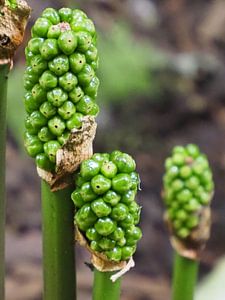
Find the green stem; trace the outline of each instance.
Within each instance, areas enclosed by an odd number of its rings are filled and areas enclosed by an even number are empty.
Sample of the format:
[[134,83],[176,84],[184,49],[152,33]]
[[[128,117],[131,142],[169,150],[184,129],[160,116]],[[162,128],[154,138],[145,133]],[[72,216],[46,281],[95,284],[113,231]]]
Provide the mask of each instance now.
[[93,295],[93,300],[116,300],[120,299],[120,294],[121,280],[120,278],[116,280],[117,281],[113,283],[110,278],[113,273],[115,272],[101,272],[96,269],[94,271],[94,276]]
[[51,192],[49,185],[42,180],[42,211],[43,233],[43,259],[44,281],[44,300],[72,300],[76,299],[76,286],[75,265],[74,242],[74,225],[73,221],[74,215],[74,208],[70,196],[72,191],[70,187],[56,192]]
[[5,257],[5,159],[6,137],[6,117],[7,95],[7,77],[9,70],[9,64],[0,65],[0,299],[4,299],[4,288],[5,266],[5,261],[4,263]]
[[175,254],[174,271],[173,278],[172,299],[175,300],[193,300],[198,271],[198,265],[199,265],[198,261],[189,259],[183,257],[177,253]]

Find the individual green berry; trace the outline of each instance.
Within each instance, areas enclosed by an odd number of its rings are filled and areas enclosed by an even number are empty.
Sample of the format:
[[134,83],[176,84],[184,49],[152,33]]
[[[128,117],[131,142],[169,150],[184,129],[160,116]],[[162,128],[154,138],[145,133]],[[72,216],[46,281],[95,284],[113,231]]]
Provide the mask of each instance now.
[[188,144],[186,148],[187,152],[191,157],[196,158],[200,155],[200,153],[199,149],[196,145],[192,144]]
[[67,129],[71,130],[76,129],[80,129],[82,127],[83,115],[84,114],[78,113],[74,113],[74,114],[71,118],[67,120],[66,125]]
[[101,249],[106,250],[111,250],[116,246],[116,242],[115,241],[105,237],[101,238],[98,242],[98,246],[99,245]]
[[111,217],[116,221],[121,221],[125,219],[128,213],[128,207],[122,203],[118,203],[118,204],[114,206],[112,210]]
[[59,17],[60,15],[60,20],[63,22],[70,22],[72,18],[72,9],[68,8],[62,8],[58,11]]
[[35,160],[37,166],[42,169],[49,171],[53,171],[54,169],[54,163],[51,162],[45,153],[39,153],[41,154],[37,154]]
[[42,74],[42,72],[46,70],[48,66],[48,63],[43,59],[41,55],[38,54],[38,55],[33,56],[31,59],[30,66],[31,64],[32,70],[33,72],[38,75]]
[[81,100],[82,97],[83,99],[84,94],[83,90],[78,86],[76,87],[69,93],[69,97],[72,102],[75,103],[75,104]]
[[111,161],[106,161],[102,163],[100,171],[104,176],[111,179],[111,178],[115,177],[115,176],[117,173],[117,166]]
[[111,212],[111,207],[107,204],[106,204],[102,198],[97,198],[99,199],[94,200],[91,205],[91,207],[95,214],[99,217],[104,217],[108,216]]
[[66,143],[68,140],[71,134],[69,131],[64,131],[61,136],[57,137],[57,139],[61,145],[67,144]]
[[58,55],[60,56],[56,56],[53,60],[48,63],[48,66],[50,70],[51,71],[58,76],[62,76],[64,74],[69,71],[70,66],[69,65],[69,60],[67,56],[65,55]]
[[174,192],[178,192],[183,189],[184,185],[184,182],[180,179],[175,179],[171,184],[171,188],[172,188]]
[[[93,227],[94,223],[96,227],[96,224],[95,223],[97,219],[97,217],[92,210],[90,204],[86,203],[88,204],[83,205],[77,212],[75,216],[75,222],[81,230],[85,231],[89,228]],[[98,233],[99,233],[97,229],[97,228],[95,228]],[[98,219],[97,223],[99,221]]]
[[175,146],[172,150],[172,154],[177,154],[177,153],[181,154],[185,156],[186,155],[186,151],[185,147],[181,146]]
[[45,125],[47,124],[47,119],[38,111],[33,111],[30,116],[30,120],[31,124],[34,129],[39,129]]
[[84,200],[83,200],[81,195],[80,190],[76,190],[71,194],[71,198],[74,203],[74,205],[77,207],[75,208],[80,208],[85,204]]
[[134,226],[126,230],[126,235],[125,235],[127,240],[130,239],[132,239],[136,241],[140,240],[142,236],[142,232],[140,228],[136,226]]
[[76,32],[85,31],[89,33],[93,36],[95,33],[95,28],[93,22],[89,19],[85,19],[81,18],[83,19],[77,19],[74,21],[72,20],[70,24],[73,31]]
[[125,246],[127,241],[126,240],[124,236],[123,238],[118,241],[117,242],[117,246],[121,247]]
[[56,117],[54,117],[48,121],[48,127],[50,131],[50,132],[56,136],[61,136],[65,129],[66,128],[65,123],[60,117],[54,116]]
[[26,149],[28,153],[31,157],[35,157],[38,154],[42,152],[43,152],[43,144],[39,139],[37,136],[30,134],[27,131],[25,134],[24,140],[24,144]]
[[73,73],[77,74],[78,73],[83,69],[86,63],[85,55],[84,55],[80,53],[75,53],[71,55],[70,55],[69,59],[70,67]]
[[141,184],[140,177],[138,173],[136,172],[132,172],[128,175],[130,175],[131,181],[132,182],[131,189],[134,190],[141,190],[140,186]]
[[111,238],[116,241],[121,241],[119,240],[123,239],[125,234],[123,229],[121,227],[117,227],[114,232],[110,235]]
[[122,155],[117,155],[113,161],[116,165],[120,173],[130,173],[134,171],[136,167],[136,166],[135,162],[131,156],[125,153],[120,154]]
[[127,229],[134,225],[135,224],[136,224],[134,220],[134,218],[132,214],[130,213],[129,212],[124,220],[123,220],[119,223],[122,228]]
[[43,44],[44,40],[43,38],[36,37],[31,39],[30,40],[28,43],[28,47],[30,51],[34,54],[38,54],[40,53],[39,49],[42,44]]
[[185,156],[181,153],[175,153],[172,157],[173,164],[178,166],[182,166],[185,162]]
[[131,179],[129,175],[124,173],[121,173],[117,175],[112,179],[112,186],[113,190],[121,194],[125,193],[126,192],[130,189],[132,184]]
[[114,206],[120,201],[121,197],[121,196],[114,191],[112,190],[107,191],[104,195],[103,198],[103,200],[107,203],[108,203],[112,206]]
[[98,52],[96,47],[92,44],[91,44],[86,52],[86,55],[85,53],[87,63],[91,63],[91,62],[96,60],[98,56]]
[[43,103],[42,104],[40,107],[40,112],[48,119],[52,117],[56,114],[57,110],[55,106],[54,106],[49,102],[47,101]]
[[75,50],[77,46],[77,37],[75,33],[71,30],[67,30],[67,31],[61,33],[61,34],[58,39],[58,45],[60,49],[65,55],[69,55],[73,53],[74,53]]
[[58,13],[55,9],[51,8],[46,8],[42,13],[42,17],[46,18],[47,19],[53,24],[55,25],[59,23],[60,22],[60,18]]
[[58,112],[60,116],[61,116],[63,120],[67,120],[71,118],[74,114],[76,110],[76,108],[72,102],[71,101],[67,101],[65,102],[64,102],[62,106],[58,108]]
[[188,215],[185,210],[179,209],[176,213],[176,219],[183,221],[187,220],[188,219]]
[[89,33],[84,31],[81,31],[76,33],[77,39],[77,50],[81,52],[88,52],[86,51],[90,48],[92,41],[92,37]]
[[141,208],[137,203],[133,201],[134,202],[130,202],[132,203],[128,206],[129,210],[129,211],[133,216],[138,213],[139,215]]
[[34,85],[34,84],[38,83],[39,78],[37,74],[35,74],[31,66],[28,66],[25,71],[24,76],[24,85],[25,89],[30,90]]
[[100,246],[98,245],[98,241],[94,241],[96,240],[92,241],[91,240],[90,247],[93,251],[95,251],[100,252],[101,250]]
[[51,140],[53,141],[50,141],[44,144],[44,151],[45,153],[48,157],[51,162],[55,163],[56,159],[56,154],[58,150],[59,150],[61,146],[59,142],[57,141]]
[[38,133],[38,138],[43,142],[47,142],[54,139],[54,136],[50,131],[48,127],[42,127]]
[[180,177],[184,179],[188,178],[192,175],[192,171],[190,166],[184,166],[180,168]]
[[58,80],[56,76],[50,71],[45,71],[41,76],[39,80],[39,82],[41,86],[44,90],[49,90],[54,88],[57,87]]
[[196,212],[200,210],[201,209],[201,205],[197,199],[196,198],[192,198],[187,202],[189,203],[186,203],[184,207],[185,207],[185,210],[189,212],[189,211],[192,212],[196,211]]
[[98,162],[97,162],[92,159],[89,159],[85,161],[81,164],[80,172],[81,176],[86,180],[90,180],[90,179],[98,174],[100,170],[100,166]]
[[56,107],[60,107],[68,98],[68,94],[62,90],[63,89],[56,87],[58,88],[56,88],[52,90],[47,93],[47,98],[50,103],[54,106]]
[[107,217],[103,218],[99,218],[95,224],[95,228],[98,233],[103,236],[107,236],[111,234],[116,228],[116,224],[111,218]]
[[28,45],[25,49],[25,55],[27,63],[30,64],[31,63],[31,59],[36,55],[31,51],[30,50],[28,47]]
[[190,234],[190,230],[188,228],[182,227],[184,228],[180,228],[177,232],[178,238],[179,236],[182,240],[183,239],[187,238]]
[[78,76],[78,80],[80,85],[82,86],[86,86],[90,84],[91,80],[94,78],[95,74],[95,73],[91,66],[87,64],[86,63],[80,72],[79,72],[77,76]]
[[46,100],[46,91],[42,88],[40,84],[36,84],[32,89],[32,91],[31,91],[33,99],[40,105],[41,104]]
[[32,125],[30,115],[28,115],[27,117],[26,115],[25,122],[25,127],[27,132],[32,135],[37,135],[37,134],[39,130],[38,128],[34,128]]
[[191,229],[196,228],[194,227],[198,226],[199,222],[199,217],[196,215],[191,215],[186,222],[186,226]]
[[184,189],[176,195],[177,202],[178,200],[179,202],[180,203],[187,203],[193,196],[191,192],[189,191],[191,190],[185,189]]
[[102,175],[99,174],[99,175],[94,176],[91,181],[91,185],[93,190],[96,194],[101,195],[107,192],[111,187],[111,180],[107,178]]
[[60,26],[58,25],[51,25],[49,28],[47,35],[48,38],[51,39],[58,39],[59,35],[60,37],[61,31]]
[[110,251],[106,251],[106,255],[108,259],[112,261],[119,262],[121,259],[122,255],[122,251],[120,247],[115,247],[111,250]]
[[58,46],[57,41],[56,39],[46,39],[42,45],[40,47],[40,53],[42,58],[46,60],[50,60],[57,56],[59,54],[59,50]]
[[52,24],[47,18],[41,17],[37,19],[33,27],[33,32],[39,37],[43,37],[43,38],[47,37],[48,30],[49,28]]
[[87,15],[81,10],[77,9],[74,9],[72,12],[72,19],[76,21],[76,20],[80,20],[78,21],[85,19],[87,19]]
[[122,253],[121,258],[123,260],[127,260],[132,256],[136,249],[136,247],[134,246],[124,246],[126,247],[122,247],[121,251],[122,249]]
[[30,114],[33,111],[38,109],[39,107],[39,103],[36,102],[33,97],[31,92],[27,92],[24,97],[24,104],[26,112]]
[[129,190],[123,194],[121,200],[121,202],[127,205],[128,205],[135,200],[136,193],[135,190]]
[[89,202],[95,200],[97,197],[96,193],[94,192],[90,183],[91,182],[86,182],[82,184],[80,189],[80,193],[82,198],[85,202]]
[[99,86],[99,80],[96,76],[91,80],[89,85],[84,87],[84,90],[85,94],[93,98],[94,100],[97,96],[97,94]]
[[65,73],[64,75],[59,78],[59,83],[60,87],[64,89],[65,91],[70,92],[74,89],[78,82],[77,77],[70,72]]
[[91,228],[88,228],[87,232],[86,230],[86,235],[89,240],[93,241],[97,241],[101,239],[101,234],[100,236],[94,227]]
[[100,163],[101,166],[103,162],[111,160],[110,159],[110,155],[107,153],[95,153],[92,157],[92,159]]
[[196,190],[200,184],[200,179],[199,181],[198,177],[194,176],[192,176],[187,180],[185,181],[185,185],[188,189],[192,190]]

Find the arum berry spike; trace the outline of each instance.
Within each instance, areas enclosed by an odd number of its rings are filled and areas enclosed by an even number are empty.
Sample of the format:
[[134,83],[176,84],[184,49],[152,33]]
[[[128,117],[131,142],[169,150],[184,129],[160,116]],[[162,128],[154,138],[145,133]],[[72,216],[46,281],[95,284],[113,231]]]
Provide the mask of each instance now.
[[189,143],[186,147],[178,146],[174,147],[171,157],[167,158],[165,164],[166,172],[163,179],[164,184],[163,193],[164,202],[166,206],[165,218],[170,232],[172,245],[176,251],[174,269],[173,292],[173,300],[192,300],[194,292],[195,280],[197,276],[198,264],[197,260],[201,251],[204,247],[207,240],[210,234],[210,205],[214,189],[214,185],[211,172],[207,158],[204,154],[202,154],[197,146]]
[[[32,37],[26,48],[26,57],[27,65],[24,77],[24,86],[27,92],[24,99],[24,103],[27,114],[25,125],[26,129],[25,140],[25,147],[29,155],[36,158],[36,163],[38,168],[47,172],[50,172],[52,176],[62,176],[68,173],[72,173],[83,159],[81,158],[79,162],[70,160],[70,167],[66,169],[66,163],[63,170],[59,170],[58,165],[63,156],[67,147],[67,141],[69,144],[76,133],[83,127],[85,122],[91,122],[97,115],[99,111],[98,105],[95,102],[97,96],[99,81],[96,75],[96,69],[98,65],[98,52],[96,46],[96,34],[93,22],[89,19],[85,13],[77,9],[73,10],[69,8],[62,8],[58,11],[52,8],[46,8],[41,15],[36,21],[32,29]],[[48,134],[43,136],[40,132],[48,130]],[[56,154],[62,148],[63,154]],[[47,179],[41,174],[44,172],[39,172],[42,178]],[[67,148],[71,149],[71,144]],[[94,137],[92,136],[91,144]],[[39,157],[43,157],[42,161]]]
[[80,170],[75,181],[76,187],[71,196],[76,208],[75,220],[75,224],[77,228],[77,239],[80,244],[85,246],[92,254],[92,262],[95,267],[93,299],[119,299],[120,291],[120,279],[114,284],[110,278],[113,271],[122,269],[127,266],[129,261],[136,250],[137,243],[142,236],[141,230],[138,226],[141,208],[135,200],[135,198],[140,182],[138,174],[135,171],[136,166],[135,162],[131,156],[125,153],[119,151],[115,151],[110,154],[104,153],[102,154],[96,153],[89,159],[81,163]]

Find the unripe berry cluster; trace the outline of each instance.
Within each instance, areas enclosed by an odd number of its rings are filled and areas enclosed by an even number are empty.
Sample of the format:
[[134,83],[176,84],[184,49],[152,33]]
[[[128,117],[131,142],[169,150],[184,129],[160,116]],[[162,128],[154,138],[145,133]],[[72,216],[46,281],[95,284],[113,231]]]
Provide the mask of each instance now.
[[184,239],[188,237],[191,234],[192,230],[198,226],[200,219],[200,213],[202,208],[209,205],[211,200],[214,187],[211,170],[210,169],[207,158],[204,154],[200,153],[199,149],[196,145],[190,144],[185,147],[179,146],[174,147],[171,157],[167,158],[165,164],[166,172],[163,179],[164,183],[164,200],[167,210],[167,216],[174,232],[179,238]]
[[88,241],[90,248],[95,251],[105,254],[109,260],[117,262],[129,259],[135,251],[137,242],[143,234],[137,224],[139,223],[141,207],[135,202],[135,197],[140,183],[139,176],[135,171],[136,165],[134,159],[129,155],[116,150],[110,154],[105,153],[101,154],[97,153],[87,160],[82,162],[79,173],[75,179],[76,188],[71,197],[76,207],[75,219],[75,223]]
[[24,86],[27,91],[24,98],[24,103],[27,114],[25,122],[26,131],[25,134],[25,146],[29,155],[36,158],[36,163],[40,168],[53,171],[55,167],[56,153],[59,148],[66,142],[72,130],[80,128],[82,125],[83,116],[87,115],[94,116],[98,114],[99,109],[95,101],[99,84],[99,81],[95,74],[98,64],[98,53],[96,47],[96,34],[93,22],[87,18],[86,14],[78,9],[62,8],[58,11],[52,8],[47,8],[43,12],[40,18],[37,19],[32,29],[32,37],[29,42],[25,52],[26,56],[27,66],[24,77]]

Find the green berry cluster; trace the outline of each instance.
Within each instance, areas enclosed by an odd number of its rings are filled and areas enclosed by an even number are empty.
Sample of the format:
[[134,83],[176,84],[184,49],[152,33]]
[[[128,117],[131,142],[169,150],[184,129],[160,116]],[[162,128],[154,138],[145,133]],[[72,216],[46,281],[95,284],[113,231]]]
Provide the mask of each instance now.
[[164,183],[164,199],[167,210],[167,216],[172,226],[174,232],[179,238],[184,239],[188,237],[193,229],[198,226],[200,219],[200,213],[202,208],[209,205],[212,197],[214,186],[212,175],[207,158],[204,154],[202,154],[197,146],[189,143],[186,147],[178,146],[174,147],[171,157],[167,158],[165,164],[166,172],[163,179]]
[[141,207],[135,202],[135,197],[140,183],[139,176],[135,171],[136,166],[135,162],[131,156],[125,153],[119,151],[115,151],[110,154],[105,153],[101,154],[97,153],[87,160],[82,162],[80,169],[75,181],[76,188],[71,197],[76,207],[75,223],[86,238],[92,250],[105,254],[109,260],[116,262],[127,260],[132,256],[136,249],[137,241],[141,238],[142,234],[140,228],[136,226],[139,222]]
[[46,8],[41,15],[36,21],[32,29],[32,36],[25,50],[27,65],[24,76],[24,85],[26,92],[24,99],[24,103],[27,114],[25,122],[26,131],[25,134],[25,146],[29,155],[36,158],[36,163],[40,168],[53,171],[55,169],[56,153],[59,148],[65,143],[73,129],[82,127],[83,116],[88,115],[95,117],[98,113],[99,109],[95,101],[99,84],[99,80],[96,76],[96,70],[98,66],[98,54],[96,46],[96,34],[93,22],[87,17],[85,13],[77,9],[73,10],[69,8],[62,8],[58,11],[52,8]]

